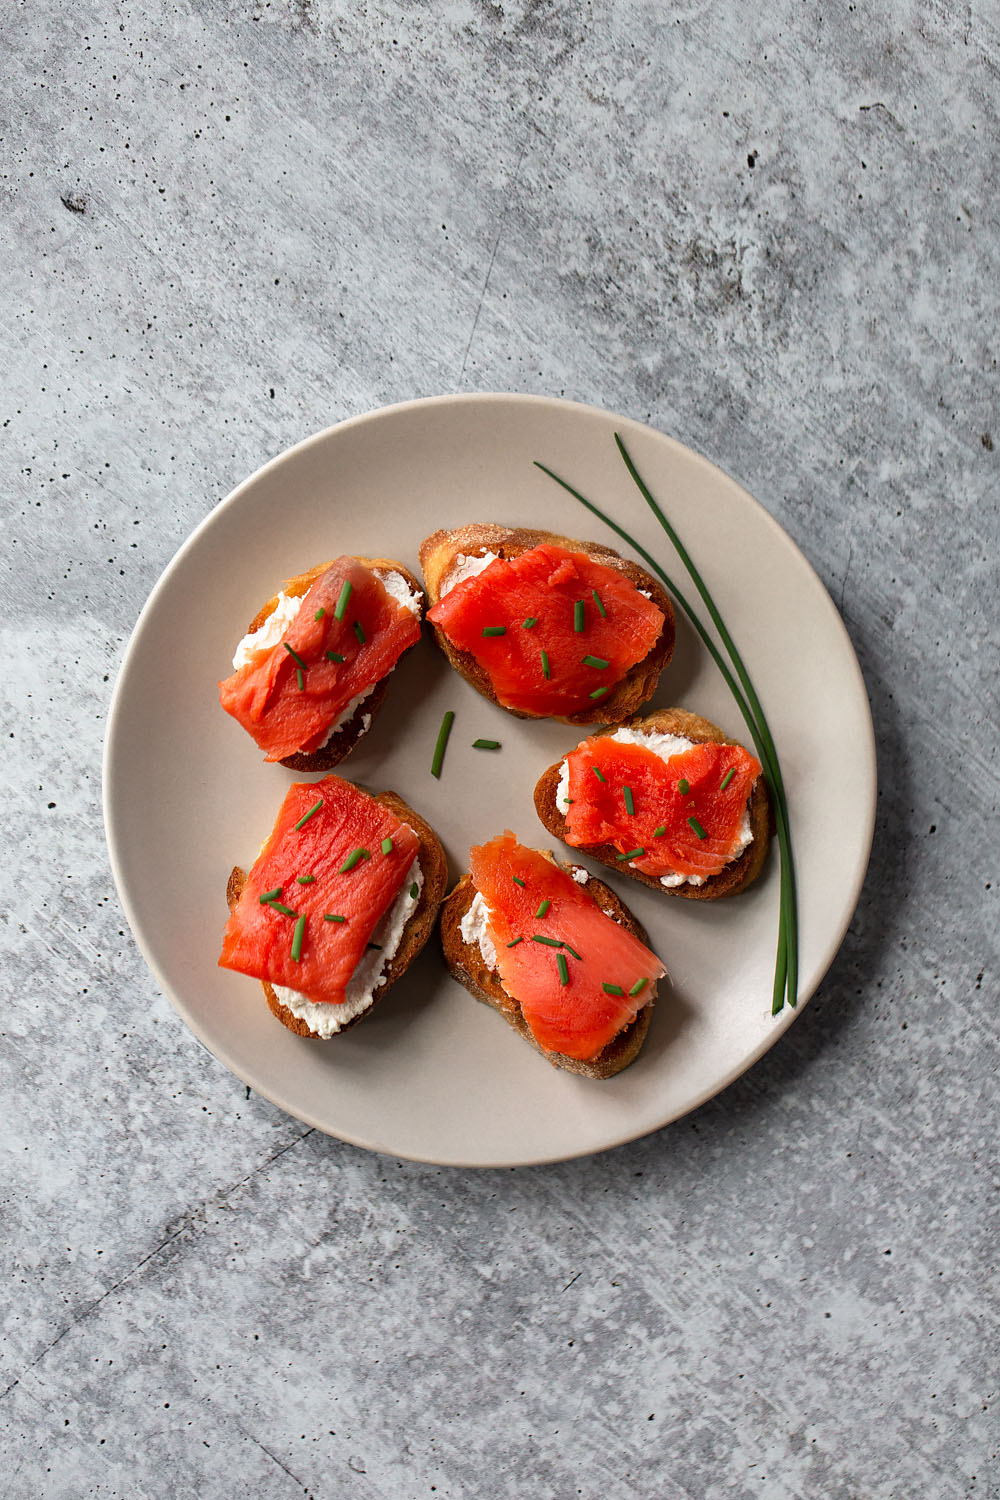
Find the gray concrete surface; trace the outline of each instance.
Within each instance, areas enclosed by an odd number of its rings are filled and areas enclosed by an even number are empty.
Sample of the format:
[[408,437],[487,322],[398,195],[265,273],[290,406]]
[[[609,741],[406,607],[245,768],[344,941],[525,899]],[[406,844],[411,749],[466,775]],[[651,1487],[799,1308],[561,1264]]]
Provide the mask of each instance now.
[[[17,1497],[626,1497],[654,1500],[883,1500],[997,1496],[995,1146],[997,952],[996,651],[998,413],[997,10],[986,3],[593,5],[540,0],[335,5],[329,0],[180,0],[150,4],[9,0],[0,16],[4,719],[2,1244],[6,1283],[0,1387],[0,1494]],[[858,917],[823,989],[779,1047],[729,1091],[675,1128],[597,1159],[519,1173],[446,1171],[383,1160],[314,1134],[253,1096],[197,1045],[159,994],[126,930],[103,852],[99,772],[106,706],[125,641],[150,586],[197,520],[258,463],[333,420],[411,395],[482,389],[555,392],[648,419],[738,475],[798,540],[838,600],[867,676],[880,743],[881,799],[873,862]]]

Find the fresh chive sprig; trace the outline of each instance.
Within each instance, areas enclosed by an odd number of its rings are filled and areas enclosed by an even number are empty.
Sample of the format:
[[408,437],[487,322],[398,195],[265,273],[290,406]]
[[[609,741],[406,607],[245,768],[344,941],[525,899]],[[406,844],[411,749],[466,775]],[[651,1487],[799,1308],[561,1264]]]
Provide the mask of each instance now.
[[455,719],[455,711],[448,710],[444,714],[437,738],[432,760],[431,773],[436,779],[440,779],[447,742]]

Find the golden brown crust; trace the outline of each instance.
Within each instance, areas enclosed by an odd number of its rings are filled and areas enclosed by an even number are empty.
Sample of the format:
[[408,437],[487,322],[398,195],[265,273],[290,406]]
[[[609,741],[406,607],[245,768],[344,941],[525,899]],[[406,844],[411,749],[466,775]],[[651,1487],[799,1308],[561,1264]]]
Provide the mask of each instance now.
[[[617,857],[618,851],[612,843],[571,847],[578,854],[605,864],[618,873],[641,882],[661,894],[692,900],[713,900],[742,891],[760,874],[767,856],[771,830],[771,803],[765,780],[762,774],[754,783],[749,800],[749,809],[752,841],[740,856],[700,886],[686,884],[674,887],[663,887],[658,878],[624,865]],[[672,708],[629,720],[625,726],[636,730],[675,734],[699,743],[738,744],[708,720],[682,709]],[[562,758],[542,774],[534,789],[535,807],[541,822],[552,835],[567,843],[567,823],[557,804],[556,797],[562,762]],[[614,728],[601,733],[613,734]]]
[[[592,1061],[583,1061],[546,1050],[537,1042],[524,1019],[520,1005],[503,989],[497,973],[486,965],[478,944],[467,944],[462,937],[460,925],[477,892],[470,874],[463,876],[449,894],[441,912],[440,933],[445,960],[452,975],[478,1000],[498,1010],[518,1033],[554,1065],[585,1077],[606,1079],[623,1070],[638,1054],[647,1035],[656,994],[656,982],[652,983],[648,1001],[629,1024]],[[646,931],[625,905],[603,882],[591,876],[586,888],[604,912],[647,945]]]
[[[419,859],[424,882],[417,904],[404,929],[400,943],[389,965],[385,982],[379,987],[367,1009],[343,1025],[335,1035],[342,1035],[371,1013],[374,1006],[409,967],[427,942],[435,925],[447,885],[447,860],[442,846],[432,827],[394,792],[386,791],[372,796],[414,830],[419,840]],[[322,1040],[281,1002],[269,981],[260,981],[268,1006],[278,1020],[295,1034],[315,1040]],[[233,910],[245,885],[246,873],[236,866],[230,874],[226,892],[229,909]]]
[[[300,772],[330,771],[347,757],[372,726],[386,696],[389,679],[388,675],[376,684],[372,691],[326,745],[311,753],[298,752],[282,759],[280,763],[290,769]],[[356,561],[379,573],[395,572],[403,577],[413,592],[421,597],[421,620],[426,606],[426,598],[417,577],[401,563],[392,559],[357,556]],[[301,598],[330,565],[329,560],[289,580],[282,585],[282,591],[289,597]],[[278,598],[275,594],[258,612],[248,627],[248,634],[259,630],[277,606]],[[395,665],[408,653],[403,652]]]
[[[596,722],[617,724],[636,712],[654,694],[659,677],[672,656],[674,644],[674,615],[670,597],[654,577],[607,546],[539,530],[506,527],[493,523],[468,525],[452,530],[440,530],[425,539],[418,551],[431,607],[439,601],[441,584],[457,555],[483,555],[487,551],[509,560],[546,542],[582,553],[617,570],[647,594],[664,615],[664,625],[656,642],[643,660],[635,665],[596,708],[588,708],[568,716],[534,715],[497,704],[518,718],[550,717],[574,725],[587,725]],[[431,622],[437,644],[455,670],[489,701],[498,703],[490,679],[471,653],[456,648],[441,629]]]

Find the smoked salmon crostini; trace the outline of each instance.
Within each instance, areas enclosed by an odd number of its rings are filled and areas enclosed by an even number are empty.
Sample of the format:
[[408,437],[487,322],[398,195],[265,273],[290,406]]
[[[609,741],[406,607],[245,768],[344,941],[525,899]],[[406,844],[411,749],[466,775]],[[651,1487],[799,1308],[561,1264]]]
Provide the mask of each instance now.
[[453,667],[483,695],[519,717],[551,718],[574,724],[616,723],[635,713],[652,695],[674,649],[674,616],[669,596],[650,574],[607,547],[538,530],[479,524],[434,533],[422,543],[419,554],[431,607],[427,613],[438,644]]
[[660,892],[689,899],[712,900],[744,890],[761,872],[769,849],[771,801],[759,761],[706,719],[676,707],[629,720],[625,725],[591,736],[543,773],[533,792],[537,814],[548,831],[574,849]]
[[271,1012],[289,1029],[303,1036],[328,1039],[359,1022],[413,962],[433,930],[448,881],[444,849],[430,825],[392,791],[372,794],[334,775],[315,782],[290,786],[274,826],[249,872],[234,867],[226,891],[231,915],[225,929],[219,965],[260,981]]
[[389,677],[403,655],[419,641],[425,597],[415,577],[398,561],[345,555],[291,579],[258,613],[235,651],[233,675],[219,683],[220,705],[245,728],[268,759],[298,771],[327,771],[341,762],[369,729],[386,695]]
[[592,1078],[608,1079],[631,1063],[639,1053],[648,1030],[658,981],[667,971],[647,945],[645,930],[608,887],[577,867],[561,868],[549,854],[520,845],[510,831],[470,850],[470,873],[461,879],[446,899],[441,916],[442,945],[450,972],[474,997],[498,1010],[512,1027],[555,1066]]

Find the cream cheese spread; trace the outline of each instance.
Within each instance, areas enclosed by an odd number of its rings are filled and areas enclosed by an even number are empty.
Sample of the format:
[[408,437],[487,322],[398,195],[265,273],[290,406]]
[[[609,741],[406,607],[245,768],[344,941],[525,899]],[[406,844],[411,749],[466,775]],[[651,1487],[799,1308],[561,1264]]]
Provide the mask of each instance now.
[[488,551],[481,556],[466,555],[461,553],[457,554],[441,582],[438,598],[442,598],[459,584],[482,573],[494,561],[498,559],[498,554]]
[[497,967],[497,953],[489,931],[490,912],[480,892],[477,890],[470,906],[460,922],[460,931],[463,941],[469,945],[477,944],[484,962],[491,970]]

